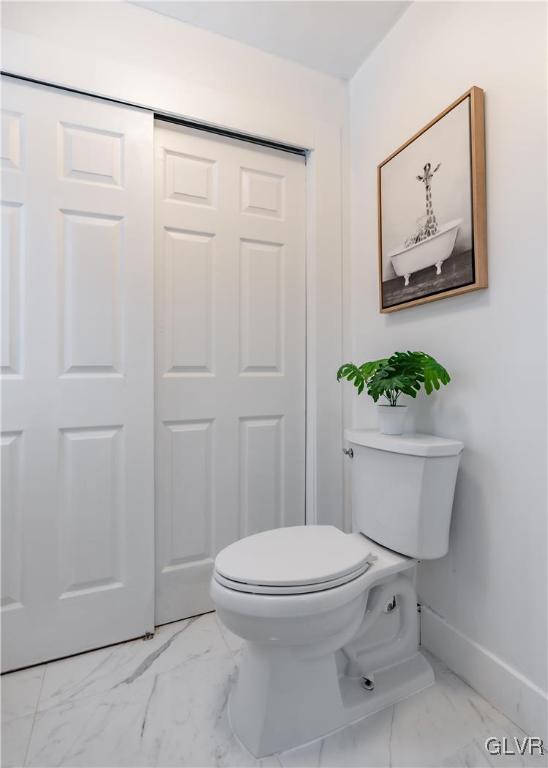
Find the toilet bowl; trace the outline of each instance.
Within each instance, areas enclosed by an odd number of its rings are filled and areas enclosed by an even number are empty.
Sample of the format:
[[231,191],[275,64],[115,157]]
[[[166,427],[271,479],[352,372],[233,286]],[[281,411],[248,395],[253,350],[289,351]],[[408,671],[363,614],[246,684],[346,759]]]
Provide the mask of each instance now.
[[[345,534],[333,526],[299,526],[269,531],[245,538],[225,549],[217,559],[210,591],[221,619],[231,631],[248,641],[271,647],[290,647],[305,646],[308,655],[315,655],[318,649],[340,647],[355,634],[363,614],[364,595],[371,582],[373,571],[391,573],[413,566],[411,559],[387,553],[382,565],[375,559],[380,548],[359,534]],[[336,566],[329,556],[330,544],[340,551]],[[346,554],[348,558],[343,576],[338,567]],[[295,571],[302,567],[304,579],[299,579]],[[271,561],[264,563],[267,550]]]
[[[375,468],[366,487],[356,482],[359,498],[353,497],[354,533],[344,533],[333,526],[297,526],[258,533],[231,544],[217,555],[210,593],[222,623],[245,641],[238,677],[229,696],[229,716],[233,731],[254,756],[261,757],[293,748],[367,716],[434,683],[432,667],[420,653],[416,596],[410,574],[420,556],[438,556],[446,545],[456,472],[462,443],[424,436],[395,437],[352,431],[351,436],[357,471],[364,475],[363,461]],[[391,457],[395,457],[399,476],[408,487],[398,495],[389,494]],[[362,493],[366,492],[369,504],[378,502],[375,492],[384,490],[386,511],[376,508],[364,514]],[[383,543],[368,536],[367,529],[383,535]],[[386,541],[398,541],[399,551],[383,545]],[[416,530],[433,519],[428,531]]]

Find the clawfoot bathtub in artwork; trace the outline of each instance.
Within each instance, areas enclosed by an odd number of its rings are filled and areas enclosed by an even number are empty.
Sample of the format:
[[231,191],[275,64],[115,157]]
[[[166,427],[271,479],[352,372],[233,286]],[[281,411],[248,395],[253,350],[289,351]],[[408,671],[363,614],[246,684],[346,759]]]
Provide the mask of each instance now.
[[388,255],[397,276],[403,276],[405,280],[405,286],[409,285],[410,276],[416,272],[431,266],[436,267],[436,274],[441,274],[443,262],[452,254],[459,228],[463,220],[456,219],[439,226],[435,234],[422,241],[407,247],[403,245],[391,251]]

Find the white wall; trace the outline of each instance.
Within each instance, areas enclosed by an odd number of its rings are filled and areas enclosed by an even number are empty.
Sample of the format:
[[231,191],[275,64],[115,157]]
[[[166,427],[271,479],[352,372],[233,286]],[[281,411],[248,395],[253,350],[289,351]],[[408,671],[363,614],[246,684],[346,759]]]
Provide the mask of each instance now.
[[307,476],[309,510],[319,521],[342,523],[341,392],[332,374],[341,361],[342,328],[341,323],[342,242],[341,229],[341,132],[347,117],[347,87],[342,81],[127,3],[95,2],[8,2],[2,4],[2,70],[125,100],[161,111],[312,149],[308,165],[308,286],[309,368],[308,434],[312,437]]
[[[546,438],[546,9],[545,3],[448,3],[413,3],[351,81],[351,263],[347,269],[345,293],[353,300],[345,349],[359,362],[402,349],[422,349],[438,357],[454,378],[448,389],[413,405],[416,425],[423,431],[462,439],[465,444],[454,507],[449,556],[440,561],[419,565],[418,586],[423,605],[422,641],[531,734],[540,736],[546,727],[547,619]],[[473,84],[486,91],[489,289],[386,315],[378,314],[377,279],[376,165]],[[375,410],[365,396],[358,400],[347,384],[344,396],[353,402],[347,421],[359,426],[374,426]]]

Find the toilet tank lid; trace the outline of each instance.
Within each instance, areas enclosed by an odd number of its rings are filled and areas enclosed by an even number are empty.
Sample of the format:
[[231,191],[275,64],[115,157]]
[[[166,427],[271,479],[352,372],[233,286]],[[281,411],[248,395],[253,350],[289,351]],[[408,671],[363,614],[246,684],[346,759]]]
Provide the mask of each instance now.
[[425,457],[433,457],[452,456],[460,454],[464,447],[463,442],[426,434],[418,433],[398,435],[386,435],[374,430],[346,429],[344,435],[346,440],[352,444],[390,452]]

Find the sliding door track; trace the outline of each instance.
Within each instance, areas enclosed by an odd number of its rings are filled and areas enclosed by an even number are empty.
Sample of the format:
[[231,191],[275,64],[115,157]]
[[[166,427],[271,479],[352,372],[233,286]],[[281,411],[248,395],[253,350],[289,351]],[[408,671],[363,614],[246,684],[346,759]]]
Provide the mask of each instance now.
[[272,149],[298,155],[306,158],[308,154],[307,150],[302,148],[261,138],[251,135],[218,127],[212,125],[191,120],[167,113],[157,111],[152,107],[106,96],[102,96],[89,91],[78,89],[4,71],[0,71],[0,75],[32,84],[48,87],[83,96],[90,97],[132,108],[141,109],[154,114],[154,118],[163,121],[246,142]]

